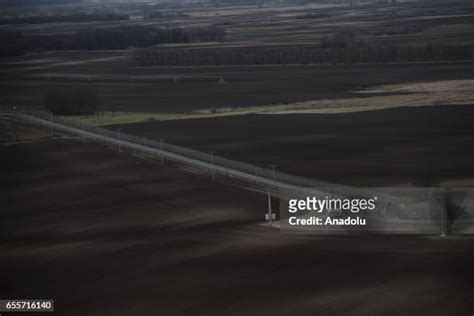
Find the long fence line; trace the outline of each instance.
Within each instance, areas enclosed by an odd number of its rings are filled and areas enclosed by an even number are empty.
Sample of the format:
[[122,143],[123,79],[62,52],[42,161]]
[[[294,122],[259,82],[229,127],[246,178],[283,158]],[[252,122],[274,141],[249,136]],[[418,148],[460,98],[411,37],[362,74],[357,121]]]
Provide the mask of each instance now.
[[[443,206],[433,214],[433,209],[429,196],[431,190],[423,190],[400,195],[396,191],[388,192],[351,187],[288,174],[274,170],[228,159],[188,148],[148,139],[141,137],[93,126],[56,116],[46,112],[26,110],[18,111],[9,110],[0,112],[24,121],[47,128],[53,131],[75,135],[98,142],[165,159],[180,165],[184,165],[206,172],[213,176],[218,176],[244,183],[261,192],[266,192],[270,195],[277,196],[283,199],[298,197],[313,196],[336,198],[373,197],[377,195],[381,203],[379,210],[372,215],[378,220],[383,219],[383,223],[379,226],[396,223],[398,231],[410,224],[410,232],[434,232],[440,228],[444,235],[445,211]],[[468,219],[468,225],[472,227],[472,219]],[[395,230],[392,225],[387,231]],[[409,204],[411,209],[405,208]]]
[[194,81],[220,83],[225,83],[223,76],[215,75],[195,75],[191,74],[185,75],[151,75],[129,74],[95,74],[91,75],[87,74],[68,74],[49,73],[45,74],[35,75],[32,77],[49,81],[82,81],[86,82],[97,81],[112,81],[133,82],[137,81],[152,82],[158,81],[167,82],[190,82]]
[[[37,125],[43,126],[52,130],[78,135],[82,137],[119,147],[160,157],[173,162],[199,169],[214,176],[220,176],[240,181],[254,186],[262,192],[270,190],[272,195],[286,197],[297,193],[298,195],[305,194],[309,196],[316,194],[336,197],[347,197],[352,196],[369,197],[374,195],[374,191],[367,192],[366,190],[301,176],[297,176],[243,162],[233,160],[221,157],[217,155],[167,143],[162,141],[157,141],[121,132],[94,126],[54,115],[48,112],[24,109],[13,111],[9,109],[2,111],[16,117],[21,120]],[[379,191],[379,196],[383,196],[385,201],[396,204],[409,202],[413,198],[389,196]]]
[[289,192],[314,191],[324,192],[331,195],[341,195],[364,194],[361,190],[346,186],[289,174],[258,166],[225,158],[196,150],[159,141],[152,140],[141,137],[90,125],[57,116],[47,112],[21,109],[16,111],[2,110],[3,113],[15,116],[19,119],[57,131],[78,135],[82,137],[144,153],[160,157],[170,161],[200,169],[213,175],[218,175],[241,181],[258,186],[263,190],[272,190],[273,195],[285,194]]

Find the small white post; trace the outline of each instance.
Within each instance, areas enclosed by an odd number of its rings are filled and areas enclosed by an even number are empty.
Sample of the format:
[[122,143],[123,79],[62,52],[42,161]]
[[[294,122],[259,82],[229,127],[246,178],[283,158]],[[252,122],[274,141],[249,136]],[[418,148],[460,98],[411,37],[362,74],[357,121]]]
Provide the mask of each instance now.
[[276,177],[276,168],[279,166],[276,164],[271,165],[270,166],[272,169],[272,177],[274,181]]
[[267,214],[268,218],[268,222],[271,223],[272,223],[273,219],[272,211],[271,196],[270,189],[268,189],[267,192],[268,208],[268,212]]

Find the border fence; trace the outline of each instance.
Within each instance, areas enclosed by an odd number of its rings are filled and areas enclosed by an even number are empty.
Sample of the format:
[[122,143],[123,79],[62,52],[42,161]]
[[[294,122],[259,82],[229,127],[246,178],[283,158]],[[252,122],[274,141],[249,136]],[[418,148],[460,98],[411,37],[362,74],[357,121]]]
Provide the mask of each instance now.
[[[47,128],[53,131],[77,135],[82,138],[145,154],[190,167],[209,173],[212,177],[219,176],[238,182],[244,183],[257,191],[268,193],[269,211],[267,219],[272,221],[271,196],[279,197],[282,202],[292,197],[315,196],[330,198],[367,198],[377,196],[380,204],[376,220],[381,221],[377,228],[383,227],[382,232],[413,233],[457,233],[474,233],[473,228],[474,211],[471,204],[463,206],[464,210],[453,211],[452,207],[445,203],[437,203],[436,211],[431,207],[434,197],[430,190],[411,190],[409,194],[405,192],[399,193],[395,190],[373,189],[351,187],[284,173],[270,168],[266,168],[217,156],[212,153],[207,153],[184,147],[153,140],[108,129],[93,126],[54,115],[48,112],[14,108],[0,110],[0,112],[24,121]],[[444,189],[437,189],[435,199],[445,199]],[[456,231],[456,221],[461,218],[463,222],[462,230]],[[280,206],[280,216],[282,210]]]
[[185,75],[152,75],[130,74],[97,74],[93,75],[85,74],[73,74],[65,73],[61,74],[55,73],[49,73],[36,75],[33,77],[49,81],[94,82],[112,82],[116,81],[129,82],[175,82],[173,83],[182,82],[210,82],[222,84],[225,83],[224,77],[217,75],[193,75],[189,74]]
[[47,112],[24,109],[19,109],[15,111],[2,111],[5,113],[36,125],[40,125],[55,131],[73,134],[89,139],[112,145],[161,157],[171,161],[200,169],[211,174],[227,177],[265,188],[265,190],[270,189],[276,194],[290,190],[313,189],[318,188],[332,194],[353,191],[359,191],[350,187],[288,174],[271,169],[229,159],[196,150],[159,141],[152,140],[137,136],[94,126],[57,116]]

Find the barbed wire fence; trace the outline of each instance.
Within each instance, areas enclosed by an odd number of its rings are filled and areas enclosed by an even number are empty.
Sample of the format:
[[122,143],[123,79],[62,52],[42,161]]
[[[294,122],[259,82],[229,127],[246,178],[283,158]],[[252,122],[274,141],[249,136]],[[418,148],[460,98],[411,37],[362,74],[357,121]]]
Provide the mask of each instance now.
[[226,82],[223,76],[217,75],[178,75],[180,74],[172,75],[154,75],[132,74],[96,74],[92,75],[88,74],[53,73],[52,73],[33,75],[32,77],[36,79],[40,79],[48,81],[54,81],[85,82],[172,82],[176,83],[181,82],[206,82],[222,84]]
[[[352,187],[280,172],[272,168],[266,168],[217,156],[213,153],[207,153],[185,147],[167,143],[162,140],[153,140],[142,137],[91,125],[57,116],[45,111],[39,111],[16,107],[0,109],[0,113],[12,116],[20,120],[44,127],[56,132],[77,135],[84,139],[88,139],[119,148],[141,153],[168,161],[200,170],[214,177],[218,176],[250,186],[255,190],[267,194],[269,203],[269,213],[266,218],[272,222],[271,196],[278,197],[282,199],[298,196],[322,196],[331,198],[372,197],[376,194],[382,204],[377,215],[386,222],[402,224],[406,222],[421,221],[429,221],[438,228],[430,229],[434,231],[439,228],[443,235],[446,231],[446,221],[447,217],[443,210],[439,211],[434,215],[424,208],[423,211],[410,213],[405,210],[407,205],[416,205],[429,203],[430,193],[425,191],[414,194],[403,194],[399,195],[388,192]],[[412,232],[417,231],[415,226]]]
[[310,189],[320,188],[329,193],[346,192],[354,189],[347,186],[337,185],[332,183],[284,173],[275,170],[221,157],[217,155],[167,143],[163,141],[153,140],[134,135],[95,126],[57,116],[45,111],[38,111],[21,108],[13,110],[3,110],[2,112],[16,117],[21,120],[45,127],[54,131],[75,134],[85,138],[98,141],[123,148],[150,153],[178,163],[191,164],[212,174],[234,177],[244,181],[254,182],[258,178],[264,179],[265,184],[276,193],[292,187],[299,189],[306,188]]

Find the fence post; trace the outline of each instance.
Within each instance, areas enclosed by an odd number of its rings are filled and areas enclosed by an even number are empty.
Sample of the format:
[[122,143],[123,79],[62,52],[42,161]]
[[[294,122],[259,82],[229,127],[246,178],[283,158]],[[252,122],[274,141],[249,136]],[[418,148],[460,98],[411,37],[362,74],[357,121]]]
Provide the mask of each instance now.
[[50,128],[50,132],[53,133],[53,124],[52,126],[53,122],[53,115],[54,114],[50,113],[50,123],[51,121]]
[[267,195],[268,207],[268,211],[267,216],[266,216],[269,223],[272,223],[273,219],[272,208],[271,200],[271,196],[270,189],[267,189]]
[[160,139],[160,149],[162,153],[161,156],[161,164],[164,165],[164,161],[163,150],[163,139]]
[[276,174],[276,168],[279,166],[276,164],[271,165],[270,166],[272,169],[272,177],[275,182]]
[[117,128],[117,134],[119,142],[118,143],[118,151],[120,152],[122,151],[120,142],[121,136],[121,128]]
[[214,164],[214,151],[212,151],[210,152],[211,156],[212,167],[211,169],[212,179],[214,182],[215,178],[214,169],[213,170]]
[[451,204],[451,193],[449,188],[444,188],[443,197],[444,197],[443,202],[445,203],[441,207],[440,221],[441,225],[441,237],[445,237],[449,234],[448,219],[448,213],[450,212]]

